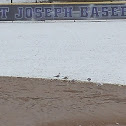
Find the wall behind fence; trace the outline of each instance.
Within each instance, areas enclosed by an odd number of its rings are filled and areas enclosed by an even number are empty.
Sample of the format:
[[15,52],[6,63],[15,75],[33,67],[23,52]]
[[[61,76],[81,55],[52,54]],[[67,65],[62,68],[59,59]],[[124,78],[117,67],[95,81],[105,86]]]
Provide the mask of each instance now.
[[103,19],[125,19],[126,17],[126,7],[125,2],[121,2],[113,3],[107,2],[109,3],[64,3],[54,4],[49,3],[39,4],[1,4],[0,7],[0,21],[28,21],[32,20],[36,21],[47,20],[78,20]]

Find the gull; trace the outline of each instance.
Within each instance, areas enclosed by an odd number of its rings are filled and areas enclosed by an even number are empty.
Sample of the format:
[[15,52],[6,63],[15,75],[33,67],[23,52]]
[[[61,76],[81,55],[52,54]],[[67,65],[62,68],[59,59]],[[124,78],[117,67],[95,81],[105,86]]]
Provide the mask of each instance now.
[[72,81],[71,79],[71,82],[75,82],[74,78]]
[[68,79],[68,77],[66,76],[63,78],[61,79]]
[[87,79],[90,83],[91,79],[91,78],[87,78]]
[[120,84],[117,86],[122,86]]
[[119,125],[119,123],[116,123],[116,125]]
[[102,83],[97,83],[97,86],[102,86],[104,84]]
[[60,72],[58,75],[57,75],[53,77],[59,78],[60,76]]

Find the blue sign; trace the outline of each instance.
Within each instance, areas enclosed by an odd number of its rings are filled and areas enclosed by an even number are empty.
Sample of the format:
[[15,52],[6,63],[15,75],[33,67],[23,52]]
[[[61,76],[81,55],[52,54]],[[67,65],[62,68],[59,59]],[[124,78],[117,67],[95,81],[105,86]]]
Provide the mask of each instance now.
[[99,19],[125,19],[126,17],[126,5],[124,4],[35,4],[29,4],[24,5],[0,5],[0,21],[15,20],[13,21],[22,20],[34,20],[38,21],[43,20],[74,20]]

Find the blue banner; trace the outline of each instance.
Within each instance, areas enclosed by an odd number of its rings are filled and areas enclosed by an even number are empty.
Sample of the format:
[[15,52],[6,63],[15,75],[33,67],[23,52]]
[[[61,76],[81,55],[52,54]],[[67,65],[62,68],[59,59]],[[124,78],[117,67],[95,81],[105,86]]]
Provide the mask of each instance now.
[[33,20],[37,21],[46,20],[80,20],[103,19],[125,19],[126,17],[126,5],[122,3],[118,4],[111,3],[113,4],[26,4],[18,5],[20,4],[10,5],[0,5],[0,21],[26,21]]

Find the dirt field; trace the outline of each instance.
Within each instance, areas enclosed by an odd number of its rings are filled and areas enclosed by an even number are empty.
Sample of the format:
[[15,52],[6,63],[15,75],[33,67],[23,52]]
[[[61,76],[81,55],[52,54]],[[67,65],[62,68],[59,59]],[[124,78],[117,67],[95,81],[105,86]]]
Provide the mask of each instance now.
[[87,82],[74,82],[54,80],[39,79],[27,78],[1,77],[0,77],[0,126],[118,126],[126,126],[126,86],[111,85],[105,84],[101,86],[98,86],[95,84]]

